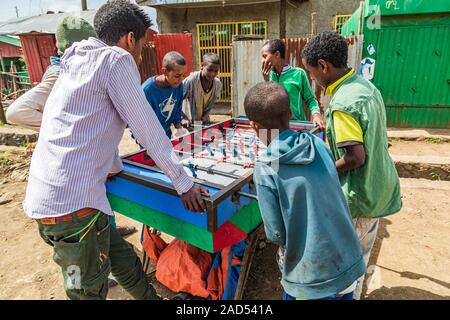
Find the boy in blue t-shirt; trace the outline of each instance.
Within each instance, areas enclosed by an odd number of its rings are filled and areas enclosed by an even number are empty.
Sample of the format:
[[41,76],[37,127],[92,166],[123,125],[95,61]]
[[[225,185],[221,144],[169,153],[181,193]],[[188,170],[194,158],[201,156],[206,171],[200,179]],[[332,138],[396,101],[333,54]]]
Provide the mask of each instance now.
[[181,129],[183,93],[183,86],[182,82],[187,71],[186,61],[181,54],[175,51],[171,51],[164,56],[162,64],[162,75],[154,76],[145,81],[142,86],[146,97],[148,101],[158,118],[168,137],[172,137],[171,125],[173,124],[177,130]]

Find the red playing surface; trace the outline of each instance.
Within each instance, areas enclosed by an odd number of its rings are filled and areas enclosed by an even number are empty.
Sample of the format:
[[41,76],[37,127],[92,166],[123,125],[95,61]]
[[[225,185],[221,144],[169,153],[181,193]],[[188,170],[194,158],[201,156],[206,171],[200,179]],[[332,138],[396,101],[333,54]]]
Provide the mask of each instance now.
[[[193,148],[188,143],[194,143],[193,138],[194,140],[193,132],[189,135],[175,140],[171,140],[175,150],[179,150],[188,152]],[[205,140],[202,140],[201,145],[209,142],[213,136],[217,139],[221,139],[224,134],[220,130],[220,125],[214,125],[209,128],[202,130],[202,138]],[[146,160],[144,158],[145,152],[143,151],[127,158],[127,160],[141,164],[149,166],[155,166],[156,164],[152,159]],[[222,124],[224,128],[231,128],[231,121],[228,121]],[[183,144],[182,148],[175,147],[183,141],[187,141],[187,144]]]

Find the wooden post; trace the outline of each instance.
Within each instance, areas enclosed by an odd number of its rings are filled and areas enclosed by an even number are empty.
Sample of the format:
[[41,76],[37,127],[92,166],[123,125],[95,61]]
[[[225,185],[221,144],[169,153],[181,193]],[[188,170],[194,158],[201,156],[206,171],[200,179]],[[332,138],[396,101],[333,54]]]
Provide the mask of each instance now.
[[7,124],[6,116],[5,114],[1,100],[0,101],[0,120],[3,124]]
[[264,228],[262,224],[249,234],[246,240],[246,246],[243,257],[241,263],[241,268],[237,286],[235,293],[234,300],[242,300],[245,290],[246,284],[251,267],[252,262],[257,246],[259,238],[264,235]]
[[[13,92],[17,92],[18,89],[17,84],[17,79],[15,73],[15,66],[13,61],[11,61],[10,74],[12,80]],[[17,94],[14,94],[14,99],[17,99]]]
[[363,11],[364,1],[360,1],[360,12],[359,21],[358,23],[359,27],[358,33],[355,37],[357,47],[357,51],[354,68],[356,74],[359,74],[361,65],[360,63],[362,59],[363,46],[363,42],[364,36],[362,32],[363,24]]
[[[0,100],[4,99],[3,98],[3,89],[7,87],[6,79],[4,73],[0,74]],[[3,58],[1,48],[0,50],[0,61],[1,71],[4,72],[5,72],[5,68]]]
[[2,74],[0,74],[0,102],[3,98],[3,95],[4,85],[5,87],[4,82],[4,75]]
[[[314,91],[316,99],[317,99],[321,113],[322,115],[324,111],[323,109],[323,105],[321,101],[322,90],[320,86],[318,86],[315,80],[312,80],[311,83],[312,90]],[[318,29],[317,24],[318,13],[314,11],[311,15],[311,38],[318,33]],[[309,111],[307,108],[303,108],[305,109],[305,114],[306,112],[308,116]]]
[[317,18],[318,14],[317,12],[313,12],[311,15],[311,37],[313,37],[316,33],[317,35]]
[[87,0],[81,0],[81,3],[82,11],[86,11],[87,9]]
[[6,72],[3,58],[2,54],[2,50],[0,48],[0,61],[1,67],[3,72]]
[[360,15],[358,21],[359,19],[358,24],[358,35],[361,35],[362,33],[362,25],[363,17],[363,13],[364,7],[363,9],[364,3],[364,1],[360,1],[360,5],[359,7],[360,11]]
[[280,31],[279,35],[280,39],[285,39],[286,37],[286,0],[280,0],[280,24],[279,29],[280,27]]

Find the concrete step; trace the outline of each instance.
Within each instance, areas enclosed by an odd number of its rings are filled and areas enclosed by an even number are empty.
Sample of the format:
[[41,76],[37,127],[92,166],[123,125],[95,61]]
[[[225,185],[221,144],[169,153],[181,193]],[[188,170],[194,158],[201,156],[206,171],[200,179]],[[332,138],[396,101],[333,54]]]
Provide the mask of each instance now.
[[450,142],[443,142],[443,140],[426,140],[422,141],[418,140],[409,140],[398,139],[390,141],[391,145],[389,149],[390,154],[396,165],[400,177],[411,178],[423,178],[433,180],[450,180]]
[[442,156],[422,156],[400,155],[391,155],[394,161],[395,162],[399,162],[407,164],[408,163],[419,163],[433,165],[437,165],[450,166],[450,157]]
[[398,139],[408,141],[433,141],[450,142],[450,129],[423,129],[401,128],[388,128],[388,137],[392,139]]
[[414,162],[405,162],[397,158],[399,157],[393,157],[394,162],[398,173],[399,177],[404,178],[424,179],[440,181],[450,181],[450,164],[438,164],[434,163]]
[[23,128],[16,126],[10,125],[0,125],[0,145],[13,146],[25,146],[29,143],[36,142],[38,138],[38,133],[32,130]]

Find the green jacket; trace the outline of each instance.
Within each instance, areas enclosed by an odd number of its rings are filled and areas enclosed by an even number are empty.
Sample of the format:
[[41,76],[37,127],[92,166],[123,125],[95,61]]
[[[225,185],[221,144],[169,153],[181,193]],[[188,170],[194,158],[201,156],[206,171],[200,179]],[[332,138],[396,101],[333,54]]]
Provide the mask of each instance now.
[[399,178],[394,164],[388,152],[385,106],[381,95],[377,88],[370,82],[354,74],[341,83],[334,94],[325,114],[327,123],[327,138],[332,152],[336,160],[341,158],[345,153],[345,148],[337,148],[335,140],[335,133],[332,116],[334,111],[340,111],[349,114],[358,122],[362,129],[366,157],[364,165],[354,170],[339,173],[340,182],[348,202],[352,217],[376,218],[390,215],[399,211],[402,206]]
[[270,75],[270,81],[276,82],[283,86],[288,92],[290,100],[290,107],[292,111],[292,120],[305,121],[307,120],[303,107],[303,100],[306,104],[311,113],[320,113],[318,102],[312,92],[306,72],[302,69],[289,66],[284,67],[279,77],[274,70],[271,70]]

